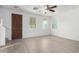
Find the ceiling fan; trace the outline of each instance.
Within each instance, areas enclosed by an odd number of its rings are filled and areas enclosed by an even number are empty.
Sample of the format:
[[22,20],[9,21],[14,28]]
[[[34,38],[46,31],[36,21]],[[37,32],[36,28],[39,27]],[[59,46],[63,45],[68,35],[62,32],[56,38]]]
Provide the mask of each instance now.
[[[57,8],[57,5],[44,5],[42,6],[44,10],[45,15],[46,13],[47,15],[48,11],[55,12],[54,8]],[[41,8],[41,11],[39,7],[34,7],[33,10],[39,10],[39,12],[43,11]]]
[[57,8],[57,5],[45,5],[47,6],[46,10],[48,10],[52,12],[54,12],[56,11],[52,9]]

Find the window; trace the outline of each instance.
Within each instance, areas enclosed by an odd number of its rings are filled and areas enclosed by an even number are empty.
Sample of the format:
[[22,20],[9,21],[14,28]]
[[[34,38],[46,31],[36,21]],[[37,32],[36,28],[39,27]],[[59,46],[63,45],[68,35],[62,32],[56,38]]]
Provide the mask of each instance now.
[[54,19],[53,18],[52,27],[53,29],[57,29],[58,27],[58,20]]
[[47,20],[43,20],[43,29],[47,29],[48,27],[48,21]]
[[30,17],[30,21],[29,22],[30,28],[36,28],[36,18],[34,17]]

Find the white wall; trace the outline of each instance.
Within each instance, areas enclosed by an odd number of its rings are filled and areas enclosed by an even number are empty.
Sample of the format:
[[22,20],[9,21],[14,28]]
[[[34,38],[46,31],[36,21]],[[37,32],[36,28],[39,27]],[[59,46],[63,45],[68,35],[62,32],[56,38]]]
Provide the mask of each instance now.
[[56,20],[56,23],[57,27],[52,29],[52,35],[54,35],[66,38],[70,39],[77,40],[79,41],[79,8],[75,8],[77,9],[73,9],[65,12],[65,11],[62,13],[57,13],[52,17],[52,21]]
[[[23,37],[23,38],[34,37],[35,36],[48,35],[50,34],[50,25],[48,25],[48,29],[44,30],[42,28],[42,20],[46,18],[48,21],[48,23],[50,23],[49,19],[50,21],[50,17],[43,16],[29,13],[28,12],[24,12],[19,10],[13,10],[5,8],[1,8],[0,6],[0,17],[4,18],[3,19],[3,23],[5,24],[3,24],[6,28],[6,37],[10,39],[8,40],[11,40],[11,15],[12,13],[19,14],[23,15],[23,35],[22,33]],[[35,25],[37,26],[36,29],[30,29],[29,26],[29,17],[31,16],[36,18],[36,20],[37,24]]]
[[10,28],[11,28],[10,25],[11,20],[10,19],[9,10],[2,8],[0,8],[0,16],[3,20],[3,26],[6,27],[7,31],[6,29],[6,37],[10,38],[11,37]]

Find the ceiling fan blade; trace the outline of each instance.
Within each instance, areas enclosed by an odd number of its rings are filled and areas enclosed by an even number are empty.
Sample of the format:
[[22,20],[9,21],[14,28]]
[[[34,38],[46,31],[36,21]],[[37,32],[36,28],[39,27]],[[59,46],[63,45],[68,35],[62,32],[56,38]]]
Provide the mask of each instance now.
[[52,8],[57,8],[56,4],[55,6],[49,7]]
[[55,12],[55,10],[54,10],[50,10],[48,11]]

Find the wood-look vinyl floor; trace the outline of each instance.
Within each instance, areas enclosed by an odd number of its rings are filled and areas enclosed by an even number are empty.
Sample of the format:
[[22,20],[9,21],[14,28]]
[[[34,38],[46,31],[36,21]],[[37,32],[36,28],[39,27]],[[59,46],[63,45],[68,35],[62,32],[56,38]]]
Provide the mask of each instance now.
[[79,41],[76,41],[68,39],[58,37],[54,36],[44,36],[42,37],[31,38],[23,39],[19,39],[11,41],[9,43],[8,42],[6,46],[2,47],[0,47],[0,52],[3,53],[78,53],[79,51]]

